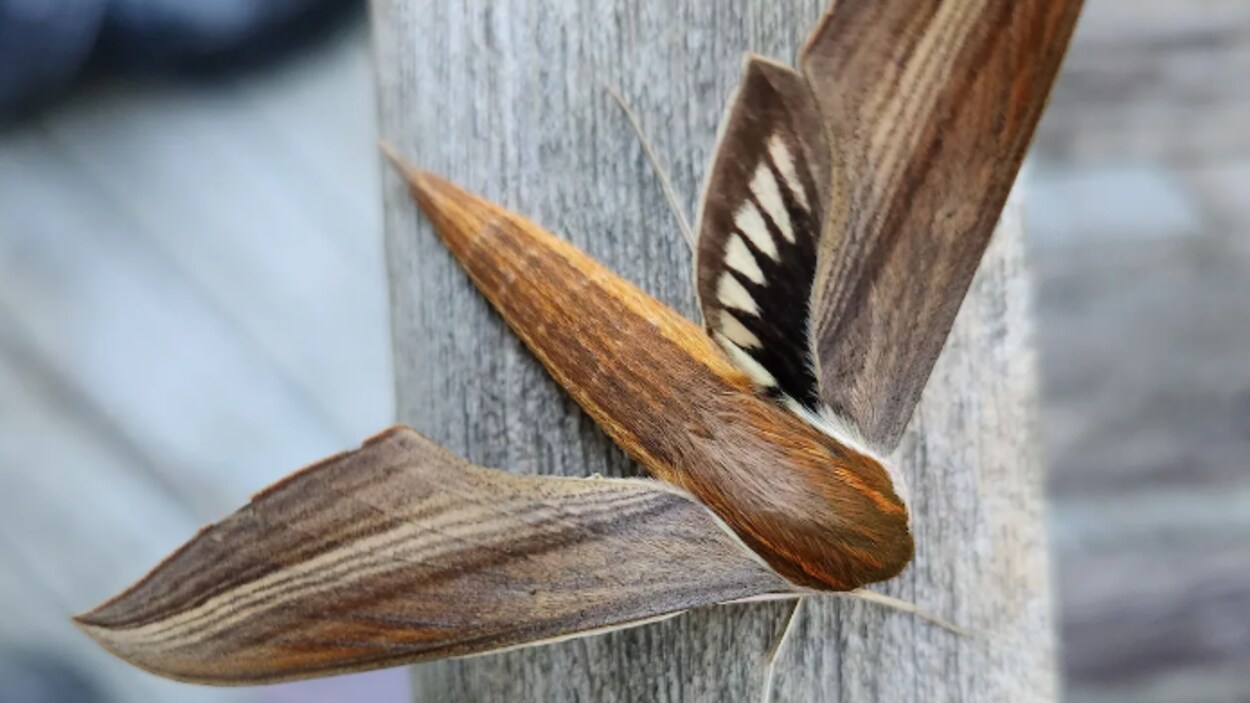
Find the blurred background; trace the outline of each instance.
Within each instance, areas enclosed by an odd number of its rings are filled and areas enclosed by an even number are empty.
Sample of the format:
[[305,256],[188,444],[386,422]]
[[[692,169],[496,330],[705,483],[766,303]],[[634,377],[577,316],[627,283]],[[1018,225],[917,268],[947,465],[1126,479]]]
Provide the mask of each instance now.
[[1037,142],[1030,196],[1030,250],[1035,273],[1043,381],[1043,428],[1049,478],[1052,546],[1061,608],[1062,651],[1069,700],[1099,702],[1250,701],[1250,4],[1242,0],[1086,0],[1086,10]]
[[[405,700],[405,670],[263,689],[224,691],[166,683],[110,660],[72,628],[65,617],[118,590],[192,533],[291,469],[357,442],[391,419],[390,362],[369,40],[362,5],[349,1],[0,0],[0,703],[175,701]],[[1087,0],[1086,12],[1038,140],[1029,174],[1030,252],[1035,274],[1051,526],[1067,700],[1097,702],[1250,701],[1250,179],[1250,4],[1242,0]]]
[[253,492],[301,465],[354,444],[392,421],[393,412],[371,57],[364,3],[344,0],[0,0],[0,192],[0,703],[97,703],[182,702],[313,703],[408,700],[406,670],[252,690],[220,690],[166,682],[114,661],[73,628],[66,618],[128,584],[197,529],[242,505]]

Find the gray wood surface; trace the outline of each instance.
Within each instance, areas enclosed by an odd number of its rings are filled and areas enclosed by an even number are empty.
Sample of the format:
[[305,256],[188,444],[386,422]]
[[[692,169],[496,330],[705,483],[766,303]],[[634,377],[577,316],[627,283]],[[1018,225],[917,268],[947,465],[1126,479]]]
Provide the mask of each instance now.
[[[822,0],[675,3],[665,0],[446,3],[429,0],[373,0],[382,135],[410,158],[555,230],[684,314],[695,315],[688,253],[632,132],[603,88],[618,85],[647,127],[685,205],[693,209],[720,115],[747,49],[788,61],[825,4]],[[1019,218],[1012,212],[992,246],[898,457],[912,484],[918,559],[901,577],[879,588],[971,628],[976,635],[964,639],[897,612],[831,597],[808,601],[778,667],[775,701],[1020,701],[1053,699],[1056,685],[1039,463],[1034,442],[1035,385]],[[637,471],[556,386],[475,293],[390,174],[385,178],[387,240],[399,417],[473,461],[525,473],[632,475]],[[762,657],[779,630],[787,605],[770,604],[712,607],[640,629],[493,656],[415,667],[415,701],[730,701],[759,699],[763,681]]]

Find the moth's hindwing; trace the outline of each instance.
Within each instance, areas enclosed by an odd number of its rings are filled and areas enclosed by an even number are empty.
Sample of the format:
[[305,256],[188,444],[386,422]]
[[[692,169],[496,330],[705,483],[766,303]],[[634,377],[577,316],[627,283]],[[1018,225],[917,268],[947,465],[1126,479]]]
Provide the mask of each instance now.
[[744,66],[742,83],[725,116],[698,223],[697,288],[707,330],[737,364],[770,393],[786,395],[814,409],[818,398],[816,380],[809,348],[807,306],[816,264],[816,250],[829,188],[828,150],[813,100],[801,77],[789,68],[758,57],[749,57]]
[[800,72],[754,56],[747,60],[740,88],[728,109],[706,188],[697,240],[697,287],[708,330],[737,363],[772,394],[788,396],[829,419],[828,425],[882,456],[893,450],[906,426],[990,238],[1042,110],[1080,8],[1080,0],[926,0],[914,3],[840,0],[831,6],[800,54]]

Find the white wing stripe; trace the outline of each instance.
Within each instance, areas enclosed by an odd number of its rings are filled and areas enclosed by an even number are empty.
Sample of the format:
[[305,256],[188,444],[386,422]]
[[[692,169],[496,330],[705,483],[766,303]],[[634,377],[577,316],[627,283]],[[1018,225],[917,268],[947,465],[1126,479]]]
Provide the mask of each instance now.
[[798,204],[804,210],[810,212],[810,205],[802,183],[798,176],[797,171],[789,150],[783,139],[778,135],[774,135],[770,140],[768,145],[769,153],[773,161],[790,191]]
[[726,307],[737,309],[749,314],[759,316],[759,310],[755,300],[729,270],[722,274],[719,282],[717,292],[718,300]]
[[743,349],[760,349],[763,345],[756,335],[744,325],[733,315],[726,311],[721,311],[719,316],[720,320],[719,329],[727,339]]
[[742,234],[760,251],[775,261],[780,257],[776,245],[764,219],[752,201],[747,200],[735,215],[735,225]]
[[725,256],[726,264],[731,268],[741,273],[748,279],[757,284],[764,284],[765,278],[753,254],[739,235],[735,233],[731,233],[728,238],[725,250]]
[[717,332],[715,336],[718,342],[738,367],[744,371],[749,377],[759,385],[765,387],[776,387],[776,379],[768,370],[747,353],[734,344],[722,334]]
[[786,240],[793,243],[795,238],[791,223],[777,182],[767,163],[761,163],[757,169],[750,184],[750,189],[762,207]]

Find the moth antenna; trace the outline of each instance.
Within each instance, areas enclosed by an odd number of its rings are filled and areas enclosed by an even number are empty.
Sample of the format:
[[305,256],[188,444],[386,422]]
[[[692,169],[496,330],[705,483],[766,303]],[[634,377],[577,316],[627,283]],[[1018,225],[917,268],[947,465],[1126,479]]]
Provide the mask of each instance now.
[[669,204],[673,215],[688,245],[694,252],[696,245],[695,238],[691,226],[679,206],[675,191],[668,176],[666,171],[660,163],[650,141],[642,127],[636,115],[628,105],[623,97],[613,86],[605,84],[605,89],[621,109],[634,130],[654,171]]
[[761,703],[771,703],[773,694],[777,662],[784,647],[787,643],[798,619],[797,616],[804,602],[804,598],[797,598],[787,616],[781,633],[765,655],[764,659],[765,663],[764,682],[761,697]]
[[918,606],[910,602],[885,595],[871,590],[861,588],[836,595],[858,599],[917,616],[953,633],[965,637],[972,637],[972,633],[965,629],[957,626],[942,617],[922,609]]

